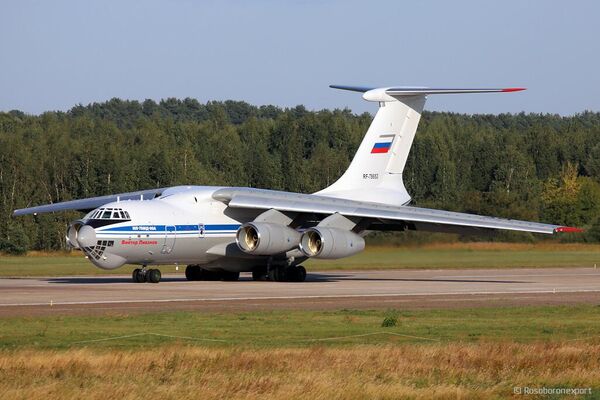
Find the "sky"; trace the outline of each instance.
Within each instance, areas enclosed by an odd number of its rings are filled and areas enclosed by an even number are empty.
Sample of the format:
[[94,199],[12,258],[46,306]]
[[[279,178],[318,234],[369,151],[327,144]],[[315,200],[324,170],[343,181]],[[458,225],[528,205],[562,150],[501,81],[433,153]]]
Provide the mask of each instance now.
[[20,110],[33,114],[54,110],[67,110],[75,105],[106,101],[114,97],[134,100],[193,97],[202,102],[213,100],[243,100],[255,105],[272,104],[286,108],[301,104],[312,110],[350,107],[354,112],[375,111],[376,105],[363,101],[359,94],[328,89],[329,84],[383,86],[480,87],[522,86],[529,89],[519,93],[430,96],[426,108],[430,110],[475,113],[530,112],[569,115],[587,110],[600,111],[600,1],[538,1],[516,0],[490,1],[400,1],[233,0],[229,1],[155,0],[141,1],[21,0],[0,2],[0,111]]

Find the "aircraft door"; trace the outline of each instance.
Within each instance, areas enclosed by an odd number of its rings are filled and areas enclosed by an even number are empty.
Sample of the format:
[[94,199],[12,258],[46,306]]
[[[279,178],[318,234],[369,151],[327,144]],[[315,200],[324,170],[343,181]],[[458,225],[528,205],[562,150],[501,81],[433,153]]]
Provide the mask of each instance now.
[[172,251],[175,243],[176,237],[176,227],[174,226],[166,226],[165,233],[165,237],[163,247],[161,253],[164,254],[170,254]]

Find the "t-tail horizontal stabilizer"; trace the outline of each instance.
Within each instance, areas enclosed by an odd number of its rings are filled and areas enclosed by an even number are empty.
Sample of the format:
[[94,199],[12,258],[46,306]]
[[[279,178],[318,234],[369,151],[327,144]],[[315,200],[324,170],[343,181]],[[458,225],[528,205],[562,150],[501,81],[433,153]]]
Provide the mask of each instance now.
[[363,98],[368,101],[394,101],[386,96],[394,97],[415,96],[425,96],[435,94],[461,94],[484,93],[493,93],[514,92],[526,90],[526,88],[517,87],[503,88],[440,88],[418,87],[371,87],[357,86],[335,85],[330,85],[331,88],[359,92],[363,92]]
[[377,87],[330,85],[333,88],[363,93],[362,97],[368,101],[378,102],[380,107],[348,169],[337,182],[317,193],[325,196],[399,206],[407,204],[411,199],[403,184],[402,175],[426,99],[427,95],[444,94],[494,93],[522,91],[526,89],[517,87],[505,88],[438,88],[416,87]]

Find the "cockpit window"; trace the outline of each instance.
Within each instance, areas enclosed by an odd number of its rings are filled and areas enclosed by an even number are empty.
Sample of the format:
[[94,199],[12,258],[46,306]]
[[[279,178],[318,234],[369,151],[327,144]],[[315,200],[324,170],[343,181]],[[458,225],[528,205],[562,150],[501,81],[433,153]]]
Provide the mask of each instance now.
[[129,214],[125,211],[119,208],[100,208],[93,213],[90,218],[91,219],[114,220],[130,220]]

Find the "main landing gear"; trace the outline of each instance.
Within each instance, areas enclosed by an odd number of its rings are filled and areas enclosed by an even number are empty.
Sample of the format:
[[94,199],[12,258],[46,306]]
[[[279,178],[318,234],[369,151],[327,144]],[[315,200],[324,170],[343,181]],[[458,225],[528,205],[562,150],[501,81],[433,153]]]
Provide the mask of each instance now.
[[[307,275],[306,270],[303,266],[271,266],[268,270],[265,265],[264,267],[256,267],[252,272],[252,278],[256,281],[268,281],[266,280],[281,282],[301,282],[305,281]],[[187,265],[185,272],[186,279],[190,281],[238,281],[240,273],[238,272],[208,270],[202,268],[198,265]]]
[[220,271],[206,270],[197,265],[189,265],[186,267],[185,274],[187,280],[192,281],[237,281],[239,278],[240,272]]
[[156,283],[160,282],[161,278],[161,274],[160,270],[156,269],[148,269],[144,266],[143,268],[136,268],[132,273],[132,278],[134,282],[139,283],[147,282],[152,283]]
[[298,265],[300,266],[271,266],[267,272],[267,268],[256,268],[252,273],[253,280],[258,281],[263,281],[268,280],[280,282],[304,282],[307,274],[305,267]]

